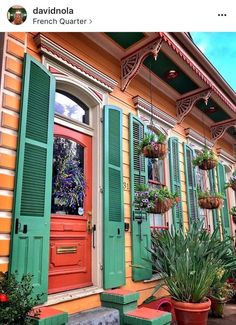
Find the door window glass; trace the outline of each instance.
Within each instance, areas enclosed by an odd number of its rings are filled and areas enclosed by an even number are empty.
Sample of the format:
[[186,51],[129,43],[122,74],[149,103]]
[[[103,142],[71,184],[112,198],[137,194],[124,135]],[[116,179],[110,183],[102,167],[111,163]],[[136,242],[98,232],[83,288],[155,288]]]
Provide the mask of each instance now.
[[52,194],[52,200],[51,211],[52,213],[63,214],[78,215],[82,216],[84,213],[84,200],[86,185],[84,174],[84,147],[74,141],[73,140],[61,137],[54,137],[53,158],[53,171]]

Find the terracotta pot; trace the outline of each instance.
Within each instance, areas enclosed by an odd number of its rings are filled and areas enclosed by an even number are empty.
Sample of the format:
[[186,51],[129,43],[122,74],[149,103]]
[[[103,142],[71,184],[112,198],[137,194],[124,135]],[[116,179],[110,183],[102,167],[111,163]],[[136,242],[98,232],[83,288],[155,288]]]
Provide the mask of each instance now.
[[150,213],[159,214],[161,214],[167,212],[173,205],[174,201],[175,200],[171,199],[168,198],[163,201],[159,199],[157,199],[155,200],[155,204],[154,208],[150,210]]
[[222,206],[223,202],[223,199],[212,196],[210,197],[209,195],[209,197],[198,199],[198,203],[201,208],[206,209],[216,209]]
[[208,299],[204,302],[200,303],[189,303],[176,301],[172,299],[172,303],[174,307],[177,323],[179,325],[207,325],[208,315],[208,313],[210,309],[211,303],[210,299],[206,298]]
[[211,309],[212,315],[213,317],[222,318],[224,317],[224,308],[226,301],[227,300],[221,300],[213,298],[210,298],[211,302]]
[[165,157],[167,150],[166,144],[164,143],[156,143],[155,148],[149,149],[147,146],[143,147],[142,152],[143,156],[147,158],[161,158],[161,159]]
[[235,191],[236,191],[236,183],[232,184],[231,188]]
[[207,160],[203,160],[203,162],[199,165],[198,166],[200,169],[205,170],[209,170],[214,168],[217,164],[217,160],[211,159]]

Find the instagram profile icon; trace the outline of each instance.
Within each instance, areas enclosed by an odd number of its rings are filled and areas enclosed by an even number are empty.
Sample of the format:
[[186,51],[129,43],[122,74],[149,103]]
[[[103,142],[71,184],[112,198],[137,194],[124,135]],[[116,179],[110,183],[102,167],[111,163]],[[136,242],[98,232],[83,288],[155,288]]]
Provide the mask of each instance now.
[[10,7],[7,13],[7,17],[10,23],[12,23],[14,25],[20,25],[24,23],[27,17],[27,13],[25,8],[21,6],[17,5],[13,5],[15,6]]

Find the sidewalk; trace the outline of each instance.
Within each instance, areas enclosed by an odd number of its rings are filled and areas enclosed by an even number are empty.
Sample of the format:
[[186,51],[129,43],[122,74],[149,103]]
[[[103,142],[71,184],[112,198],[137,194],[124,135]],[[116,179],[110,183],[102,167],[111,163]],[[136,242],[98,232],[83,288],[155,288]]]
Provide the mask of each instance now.
[[227,304],[225,307],[225,317],[222,319],[213,318],[209,317],[208,321],[208,325],[236,325],[236,303],[232,304]]

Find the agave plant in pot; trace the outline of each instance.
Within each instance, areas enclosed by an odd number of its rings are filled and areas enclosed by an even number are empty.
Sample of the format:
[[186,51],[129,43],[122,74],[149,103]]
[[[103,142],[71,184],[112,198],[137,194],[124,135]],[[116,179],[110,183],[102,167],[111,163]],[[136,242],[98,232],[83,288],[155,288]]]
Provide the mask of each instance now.
[[197,154],[196,158],[192,161],[194,166],[198,166],[200,169],[204,170],[208,170],[212,169],[216,166],[218,162],[218,158],[214,152],[213,150],[209,149],[206,146],[201,152]]
[[235,206],[231,208],[229,212],[232,217],[234,223],[236,224],[236,206]]
[[223,202],[223,198],[224,196],[220,193],[215,192],[203,191],[198,190],[197,194],[198,196],[198,203],[201,209],[216,209],[222,206]]
[[145,133],[143,139],[139,145],[138,148],[138,152],[142,154],[143,154],[144,157],[151,158],[155,158],[164,159],[165,156],[167,151],[166,138],[165,134],[159,133]]
[[235,268],[236,264],[236,258],[232,250],[231,238],[226,238],[221,241],[218,237],[218,233],[219,229],[215,229],[212,235],[205,231],[203,223],[199,221],[193,221],[186,233],[183,229],[175,232],[173,227],[171,231],[156,231],[153,235],[153,247],[152,251],[153,261],[153,265],[164,281],[156,287],[156,292],[161,286],[165,285],[171,297],[175,312],[178,325],[206,325],[211,302],[208,296],[219,269],[223,268],[228,271]]

